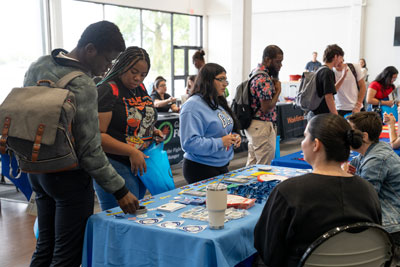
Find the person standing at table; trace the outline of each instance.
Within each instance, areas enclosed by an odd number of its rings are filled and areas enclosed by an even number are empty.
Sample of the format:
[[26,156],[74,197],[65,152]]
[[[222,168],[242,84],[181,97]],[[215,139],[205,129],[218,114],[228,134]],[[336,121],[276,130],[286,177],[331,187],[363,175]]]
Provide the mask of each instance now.
[[180,114],[180,136],[181,146],[184,152],[183,169],[184,178],[189,184],[228,172],[228,166],[230,161],[233,157],[233,146],[238,147],[241,142],[240,135],[235,133],[237,122],[224,96],[225,88],[228,84],[225,68],[215,63],[208,63],[201,68],[196,80],[191,96],[182,107]]
[[362,135],[360,131],[352,129],[348,122],[343,117],[333,114],[322,114],[314,117],[308,122],[301,145],[305,160],[313,167],[312,173],[290,178],[278,184],[273,190],[268,198],[254,232],[254,244],[263,262],[268,266],[285,266],[289,267],[296,266],[309,245],[324,233],[336,227],[361,222],[381,223],[381,210],[378,196],[371,184],[357,175],[350,174],[341,169],[341,164],[348,159],[350,152],[350,146],[359,148],[362,144]]
[[361,147],[353,147],[351,149],[361,154],[351,160],[349,167],[349,172],[354,173],[362,177],[371,183],[374,187],[379,197],[382,209],[382,225],[392,236],[396,244],[400,246],[400,158],[387,143],[379,140],[382,129],[382,122],[379,115],[375,112],[361,112],[349,116],[348,119],[353,129],[360,130],[363,134],[363,142]]
[[154,107],[156,108],[158,112],[168,112],[171,108],[172,112],[179,112],[180,108],[176,105],[176,98],[171,96],[167,93],[166,92],[167,90],[166,81],[162,76],[158,76],[160,77],[157,77],[153,84],[153,90],[151,96],[152,99],[154,103]]
[[109,163],[101,147],[101,139],[98,125],[97,102],[97,89],[91,76],[103,75],[120,52],[125,50],[125,43],[117,25],[107,21],[101,21],[90,25],[84,30],[76,47],[70,52],[60,49],[54,49],[50,55],[41,57],[31,65],[25,75],[24,86],[34,86],[37,81],[45,79],[55,82],[71,71],[78,70],[86,74],[76,78],[69,83],[68,87],[75,95],[77,109],[72,125],[75,151],[79,160],[79,169],[73,170],[43,174],[30,174],[29,177],[32,188],[36,195],[39,234],[35,251],[32,257],[31,266],[80,266],[85,227],[87,219],[93,213],[94,203],[94,192],[91,177],[95,177],[96,181],[106,190],[111,193],[125,213],[134,213],[139,206],[138,200],[127,188],[124,180]]
[[392,107],[394,105],[395,101],[389,98],[390,95],[395,88],[394,83],[396,81],[398,74],[398,70],[392,66],[388,66],[376,77],[374,81],[370,83],[367,92],[367,96],[366,100],[369,105],[368,110],[375,108],[381,105]]
[[193,54],[192,59],[193,64],[198,71],[205,65],[205,57],[204,59],[205,54],[204,50],[200,49],[202,50],[198,50]]
[[360,64],[362,74],[364,78],[365,82],[368,82],[368,70],[366,62],[364,58],[360,58],[359,61],[359,66]]
[[318,70],[322,65],[317,59],[318,54],[317,52],[313,52],[312,55],[312,60],[310,61],[306,64],[305,71],[310,72],[314,72]]
[[333,69],[335,76],[336,83],[335,85],[337,93],[334,97],[337,111],[339,115],[344,116],[350,113],[360,112],[363,107],[363,103],[366,92],[366,87],[364,77],[360,67],[358,64],[347,63],[347,64],[341,62]]
[[[146,188],[137,175],[146,172],[145,154],[141,151],[149,147],[156,135],[162,136],[161,132],[154,127],[157,119],[157,112],[154,108],[152,98],[148,95],[143,82],[149,71],[150,67],[150,59],[148,54],[145,49],[134,46],[127,48],[117,59],[102,81],[98,85],[99,102],[98,100],[99,123],[102,141],[102,146],[110,162],[118,172],[125,180],[127,186],[139,200],[145,196]],[[95,189],[102,209],[105,210],[115,207],[116,203],[111,194],[105,191],[95,182]]]
[[312,118],[315,115],[326,113],[338,114],[335,104],[334,97],[336,93],[335,82],[335,75],[332,69],[337,67],[340,63],[343,63],[343,59],[344,53],[341,47],[335,44],[331,45],[328,45],[324,52],[323,60],[325,64],[321,68],[316,74],[316,87],[318,96],[322,97],[322,100],[320,104],[317,109],[310,111],[307,115],[308,120]]
[[245,134],[248,140],[248,156],[246,166],[257,164],[270,164],[275,155],[276,141],[276,126],[277,114],[276,107],[281,91],[281,84],[277,77],[282,66],[283,56],[283,52],[277,45],[269,45],[264,49],[261,63],[253,70],[249,76],[256,72],[263,71],[251,80],[250,87],[250,101],[253,112],[253,118],[250,127],[245,130]]

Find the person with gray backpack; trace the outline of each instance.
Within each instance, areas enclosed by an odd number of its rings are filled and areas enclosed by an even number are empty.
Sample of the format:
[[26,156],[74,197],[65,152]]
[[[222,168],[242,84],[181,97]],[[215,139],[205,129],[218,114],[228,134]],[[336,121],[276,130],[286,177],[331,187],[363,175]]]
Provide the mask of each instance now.
[[332,45],[328,45],[324,52],[323,58],[324,64],[314,73],[307,72],[303,73],[302,80],[296,98],[296,105],[300,106],[303,110],[308,112],[307,119],[309,120],[316,115],[326,113],[338,114],[335,106],[334,95],[336,94],[335,81],[335,75],[331,68],[338,66],[338,64],[343,62],[344,52],[338,45],[334,44]]
[[[25,75],[24,87],[36,85],[39,80],[48,80],[55,83],[62,77],[74,71],[84,72],[79,76],[74,78],[66,85],[66,89],[74,94],[75,112],[71,126],[72,142],[79,164],[74,168],[54,172],[40,171],[36,174],[29,174],[30,182],[35,193],[38,213],[39,234],[35,251],[32,257],[31,266],[81,266],[84,235],[87,219],[93,214],[94,204],[94,191],[92,177],[107,191],[113,194],[122,210],[126,213],[133,213],[140,207],[137,198],[126,188],[124,180],[109,163],[102,149],[98,117],[97,88],[93,81],[91,76],[102,76],[110,66],[112,61],[125,49],[125,42],[119,29],[115,24],[107,21],[101,21],[90,25],[84,30],[76,47],[70,52],[60,49],[53,50],[51,54],[41,57],[36,61],[32,63]],[[43,101],[43,110],[47,104]]]

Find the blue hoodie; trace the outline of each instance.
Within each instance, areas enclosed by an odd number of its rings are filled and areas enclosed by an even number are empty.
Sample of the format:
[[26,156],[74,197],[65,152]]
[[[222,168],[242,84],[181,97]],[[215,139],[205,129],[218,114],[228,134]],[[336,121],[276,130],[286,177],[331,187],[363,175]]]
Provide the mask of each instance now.
[[200,95],[194,95],[183,104],[180,114],[180,139],[182,148],[185,153],[183,157],[195,162],[216,167],[226,166],[233,157],[233,147],[229,147],[228,151],[223,145],[222,137],[231,133],[233,128],[233,120],[229,114],[221,106],[216,110],[212,110]]

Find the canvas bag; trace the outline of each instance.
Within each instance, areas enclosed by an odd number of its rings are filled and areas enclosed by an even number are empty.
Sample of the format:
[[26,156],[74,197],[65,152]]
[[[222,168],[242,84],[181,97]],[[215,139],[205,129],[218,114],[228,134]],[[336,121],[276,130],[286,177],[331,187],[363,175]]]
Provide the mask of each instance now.
[[247,80],[244,81],[237,86],[235,96],[232,102],[231,108],[236,117],[240,124],[238,128],[242,130],[246,129],[250,126],[253,116],[253,111],[251,107],[250,98],[250,86],[251,82],[257,75],[266,73],[263,71],[257,71]]
[[57,83],[47,80],[41,80],[37,82],[38,86],[31,86],[13,89],[0,106],[0,130],[1,134],[0,143],[0,153],[7,153],[16,157],[21,171],[29,173],[47,173],[63,171],[78,168],[78,161],[73,144],[73,139],[71,131],[71,126],[76,110],[74,93],[65,88],[72,79],[85,74],[80,71],[73,71],[61,78]]
[[315,72],[303,72],[301,81],[299,89],[295,98],[295,102],[297,106],[299,106],[302,110],[307,111],[312,111],[318,108],[322,101],[324,96],[320,97],[318,96],[317,91],[316,77],[318,72],[327,67],[328,66],[322,66]]

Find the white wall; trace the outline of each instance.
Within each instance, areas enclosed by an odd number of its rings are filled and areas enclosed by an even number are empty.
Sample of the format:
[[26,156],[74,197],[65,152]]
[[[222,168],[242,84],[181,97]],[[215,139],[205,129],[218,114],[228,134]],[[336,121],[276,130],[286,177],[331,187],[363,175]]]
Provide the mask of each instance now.
[[[365,33],[362,48],[363,53],[360,55],[366,59],[366,60],[369,71],[369,81],[371,81],[386,67],[391,65],[396,67],[400,72],[400,46],[393,46],[394,36],[394,28],[395,18],[400,16],[400,0],[367,0],[367,3],[365,13],[365,27],[364,31]],[[397,82],[398,84],[400,79],[399,77]]]

